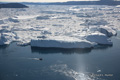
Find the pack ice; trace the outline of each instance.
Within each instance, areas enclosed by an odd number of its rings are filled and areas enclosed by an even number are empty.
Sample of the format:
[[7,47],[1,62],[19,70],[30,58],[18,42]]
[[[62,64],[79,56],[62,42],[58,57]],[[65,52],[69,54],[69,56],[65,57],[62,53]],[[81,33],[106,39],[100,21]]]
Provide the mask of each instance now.
[[18,9],[13,8],[5,9],[0,9],[0,45],[10,44],[11,42],[16,41],[18,46],[19,45],[29,45],[29,44],[33,47],[43,47],[72,48],[90,48],[100,44],[108,45],[112,45],[113,44],[111,40],[110,39],[111,37],[117,35],[116,31],[120,29],[120,18],[119,20],[120,14],[120,8],[116,6],[89,6],[82,6],[73,6],[45,5],[29,5],[28,4],[29,8],[23,9],[22,8]]

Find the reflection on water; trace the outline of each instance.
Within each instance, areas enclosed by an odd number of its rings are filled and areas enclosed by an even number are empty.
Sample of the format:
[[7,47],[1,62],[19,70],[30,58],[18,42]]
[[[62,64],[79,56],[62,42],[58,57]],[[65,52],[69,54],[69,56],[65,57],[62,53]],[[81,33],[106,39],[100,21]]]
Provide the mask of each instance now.
[[32,54],[33,53],[46,54],[60,53],[65,54],[71,54],[75,53],[82,54],[89,53],[93,50],[91,49],[102,49],[100,50],[105,49],[112,47],[112,45],[97,45],[99,46],[95,46],[94,48],[86,48],[84,49],[80,48],[82,49],[77,48],[73,48],[69,49],[65,48],[67,49],[61,48],[44,48],[40,47],[42,48],[36,47],[31,47]]
[[96,45],[98,46],[94,47],[94,49],[101,50],[103,50],[113,47],[113,45]]
[[47,54],[58,53],[67,54],[80,53],[87,53],[91,52],[92,48],[80,49],[71,49],[57,48],[43,48],[31,47],[31,49],[32,53],[36,52],[42,54]]
[[0,49],[3,50],[1,49],[5,49],[10,46],[8,45],[0,45]]

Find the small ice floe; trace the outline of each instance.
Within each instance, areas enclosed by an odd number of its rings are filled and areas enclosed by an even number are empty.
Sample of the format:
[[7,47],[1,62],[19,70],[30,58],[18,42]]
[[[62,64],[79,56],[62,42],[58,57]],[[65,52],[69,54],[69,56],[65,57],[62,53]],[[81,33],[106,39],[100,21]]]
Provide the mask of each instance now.
[[105,34],[99,33],[92,33],[88,35],[87,34],[86,39],[89,41],[94,42],[98,44],[108,45],[112,45],[113,43],[112,44],[111,40],[109,40],[109,39]]
[[43,58],[29,58],[27,59],[37,60],[41,60],[42,62]]
[[118,8],[120,8],[120,5],[115,6]]
[[16,23],[20,22],[16,19],[10,18],[8,18],[8,21]]
[[45,20],[49,19],[49,16],[40,16],[36,17],[36,20]]
[[26,46],[30,45],[30,42],[19,42],[18,41],[17,46]]
[[0,45],[7,45],[11,43],[14,39],[14,36],[16,36],[12,33],[8,33],[10,32],[6,33],[1,33],[0,36]]
[[[103,19],[97,20],[90,20],[86,19],[84,24],[82,25],[107,25],[109,23],[107,21]],[[90,16],[90,15],[89,14],[89,16]]]
[[31,19],[37,17],[39,15],[23,15],[19,16],[16,16],[12,19]]
[[101,70],[97,70],[97,72],[101,72]]
[[44,39],[48,37],[45,36],[37,36],[37,38]]
[[107,26],[100,26],[99,28],[99,32],[103,33],[104,34],[108,37],[115,36],[117,35],[117,33],[115,29]]
[[4,24],[4,21],[2,20],[0,20],[0,24]]

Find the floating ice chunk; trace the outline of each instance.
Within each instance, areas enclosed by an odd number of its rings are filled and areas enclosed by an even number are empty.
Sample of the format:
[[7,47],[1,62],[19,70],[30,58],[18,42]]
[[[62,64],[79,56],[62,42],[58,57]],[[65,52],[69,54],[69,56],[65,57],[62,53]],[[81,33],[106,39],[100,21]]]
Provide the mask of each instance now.
[[17,45],[20,46],[25,46],[30,45],[30,42],[17,42]]
[[76,11],[76,12],[80,11],[79,7],[80,8],[79,6],[73,6],[69,8],[69,11]]
[[117,34],[115,30],[110,27],[106,26],[100,26],[99,29],[99,31],[109,37],[113,36]]
[[69,11],[74,11],[78,12],[79,11],[83,11],[94,10],[96,8],[88,7],[83,7],[77,6],[73,6],[69,8]]
[[79,9],[81,7],[79,6],[73,6],[69,8],[71,9],[69,10],[74,9]]
[[10,26],[0,26],[0,33],[2,33],[5,32],[3,33],[10,32],[9,27]]
[[107,21],[100,19],[102,20],[86,20],[84,24],[85,25],[107,25],[109,23]]
[[64,15],[60,16],[59,14],[59,16],[57,15],[55,16],[51,16],[51,19],[73,19],[69,16],[65,16],[67,15],[62,16]]
[[27,59],[36,60],[44,60],[41,58],[29,58]]
[[120,5],[115,6],[118,8],[120,8]]
[[11,33],[1,33],[0,36],[0,45],[10,44],[14,39],[14,37],[15,35]]
[[113,8],[107,7],[102,7],[104,8],[100,8],[99,10],[103,10],[108,11],[113,10]]
[[54,24],[51,26],[62,27],[65,25],[59,24]]
[[90,42],[86,40],[81,40],[77,38],[70,37],[64,36],[54,36],[54,37],[42,39],[32,39],[31,42],[31,46],[34,47],[47,47],[51,48],[49,47],[56,48],[90,48],[94,46],[95,45],[97,45],[93,42]]
[[57,17],[57,19],[71,19],[71,17]]
[[25,15],[23,16],[17,16],[12,19],[29,19],[37,17],[39,15]]
[[35,18],[38,20],[44,20],[49,19],[49,16],[39,16]]
[[0,20],[0,24],[4,24],[4,21],[2,20]]
[[99,33],[92,33],[87,36],[86,37],[87,40],[93,42],[95,42],[99,44],[108,45],[112,45],[113,44],[105,34]]
[[76,13],[76,16],[79,17],[93,17],[89,14],[83,13]]
[[101,72],[101,70],[97,70],[97,72]]
[[89,31],[94,32],[98,31],[99,32],[104,34],[108,37],[114,36],[118,34],[117,33],[115,29],[107,26],[96,26],[98,27],[94,26],[90,26],[89,29],[90,27]]
[[16,19],[10,18],[8,18],[8,21],[16,23],[20,22]]
[[78,17],[89,17],[87,18],[92,17],[102,16],[104,14],[100,13],[90,13],[92,12],[86,13],[82,12],[80,13],[73,13],[73,15],[76,15]]

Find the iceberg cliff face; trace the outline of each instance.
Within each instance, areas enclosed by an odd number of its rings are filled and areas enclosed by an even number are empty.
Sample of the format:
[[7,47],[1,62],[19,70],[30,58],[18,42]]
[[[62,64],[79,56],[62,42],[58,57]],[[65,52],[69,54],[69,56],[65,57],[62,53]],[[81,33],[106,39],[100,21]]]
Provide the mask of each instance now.
[[69,37],[63,36],[65,37],[61,36],[62,37],[58,36],[60,37],[56,37],[49,39],[51,38],[47,39],[38,39],[34,40],[36,39],[32,40],[31,41],[31,46],[34,47],[43,47],[50,48],[48,47],[57,48],[91,48],[95,46],[93,45],[97,45],[93,42],[90,42],[86,40],[82,40],[75,38]]

